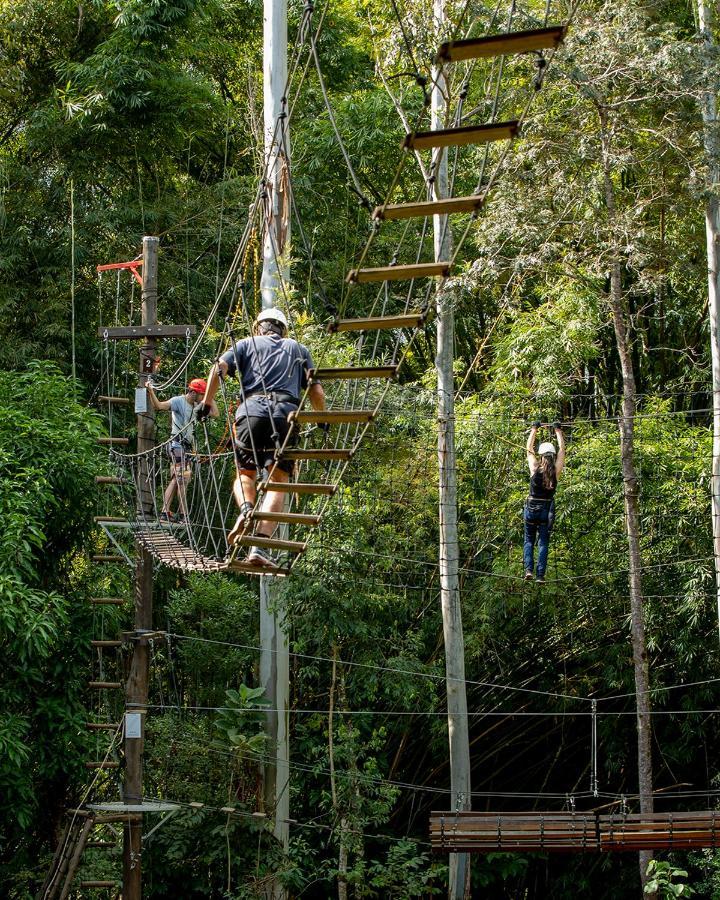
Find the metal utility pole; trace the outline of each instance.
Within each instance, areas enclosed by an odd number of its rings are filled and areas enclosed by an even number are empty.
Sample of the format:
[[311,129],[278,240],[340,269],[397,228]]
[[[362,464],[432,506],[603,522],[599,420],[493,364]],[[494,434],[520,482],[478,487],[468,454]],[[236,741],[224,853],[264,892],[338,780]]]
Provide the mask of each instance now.
[[[134,628],[136,633],[126,691],[126,705],[131,712],[126,713],[124,732],[125,775],[123,800],[127,804],[141,804],[143,795],[143,759],[146,707],[148,700],[149,668],[149,645],[147,639],[137,638],[137,633],[152,630],[153,592],[153,561],[151,555],[138,540],[135,547],[136,559],[134,594]],[[142,896],[142,815],[125,824],[123,848],[123,900],[139,900]],[[159,238],[145,236],[143,241],[142,292],[142,326],[153,326],[157,325],[157,283]],[[150,407],[137,416],[137,449],[139,453],[152,450],[155,445],[154,410]],[[153,494],[146,461],[139,467],[137,503],[141,506],[140,514],[153,518]],[[147,336],[140,350],[138,386],[145,389],[148,376],[152,374],[156,350],[156,338]]]
[[705,59],[707,84],[701,100],[701,108],[704,126],[704,143],[708,167],[708,180],[705,213],[708,272],[708,288],[711,346],[713,401],[713,448],[711,490],[712,500],[712,526],[716,580],[718,627],[720,637],[720,332],[718,319],[720,314],[720,200],[716,193],[720,180],[720,139],[718,135],[717,98],[718,85],[711,82],[712,56],[714,48],[712,9],[704,0],[698,0],[698,18]]
[[[264,0],[264,42],[263,65],[264,80],[265,188],[265,229],[263,245],[263,269],[261,281],[262,307],[267,308],[283,305],[283,287],[289,276],[286,260],[290,229],[289,212],[289,139],[285,92],[287,77],[287,0]],[[274,820],[274,834],[286,852],[289,845],[289,656],[288,633],[285,610],[280,604],[273,577],[260,577],[260,636],[261,640],[260,679],[271,708],[278,711],[267,715],[267,731],[270,744],[269,756],[275,759],[264,766],[264,809]],[[279,898],[285,897],[285,890],[274,882],[268,890],[268,897]]]
[[[443,626],[446,663],[449,751],[451,786],[451,809],[468,811],[471,807],[470,762],[464,654],[464,641],[459,583],[459,552],[457,526],[457,486],[455,444],[455,418],[453,364],[454,358],[454,315],[451,292],[441,290],[437,293],[437,395],[439,494],[439,564]],[[449,860],[448,897],[457,900],[469,894],[469,854],[451,854]],[[447,86],[442,65],[433,68],[433,86],[431,98],[432,129],[446,128]],[[447,215],[434,215],[435,261],[445,261],[451,258],[451,237]],[[447,149],[437,148],[433,160],[433,197],[440,200],[448,195]],[[445,21],[444,0],[434,0],[433,5],[436,32],[441,33]]]

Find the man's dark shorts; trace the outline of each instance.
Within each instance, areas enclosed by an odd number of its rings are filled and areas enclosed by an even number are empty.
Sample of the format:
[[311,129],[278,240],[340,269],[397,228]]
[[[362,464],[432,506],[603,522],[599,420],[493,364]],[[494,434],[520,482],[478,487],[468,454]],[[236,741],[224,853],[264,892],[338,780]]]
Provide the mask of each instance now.
[[[246,414],[245,406],[241,406],[237,411],[234,432],[234,447],[235,457],[240,469],[253,470],[264,468],[271,468],[275,460],[276,446],[273,434],[273,421],[280,446],[284,445],[288,433],[292,430],[287,418],[288,414],[298,408],[294,404],[280,403],[274,407],[275,416]],[[294,462],[290,460],[281,460],[277,467],[291,475],[294,469]],[[285,447],[293,447],[297,445],[299,433],[295,428]],[[246,413],[259,411],[251,408]]]

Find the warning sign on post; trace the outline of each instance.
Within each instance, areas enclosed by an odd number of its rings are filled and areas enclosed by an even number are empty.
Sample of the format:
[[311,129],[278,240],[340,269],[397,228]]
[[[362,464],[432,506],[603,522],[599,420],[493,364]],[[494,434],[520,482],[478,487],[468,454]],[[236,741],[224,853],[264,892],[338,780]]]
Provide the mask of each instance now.
[[141,713],[125,713],[125,738],[142,738],[142,728]]

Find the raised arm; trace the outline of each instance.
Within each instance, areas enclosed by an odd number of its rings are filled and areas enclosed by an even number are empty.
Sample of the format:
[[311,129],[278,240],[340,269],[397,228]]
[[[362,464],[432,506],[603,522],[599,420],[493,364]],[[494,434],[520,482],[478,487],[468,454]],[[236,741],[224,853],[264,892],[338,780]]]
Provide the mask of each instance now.
[[325,410],[325,397],[324,390],[321,383],[314,381],[311,385],[308,391],[308,397],[313,409],[319,411]]
[[203,408],[210,407],[204,416],[210,415],[214,417],[218,415],[218,411],[214,399],[220,383],[220,377],[224,378],[227,374],[228,370],[228,364],[220,359],[211,369],[207,381],[207,386],[203,403]]
[[558,445],[558,451],[555,465],[556,477],[559,477],[564,467],[565,461],[565,446],[564,435],[559,424],[555,423],[554,427]]
[[146,385],[147,393],[154,411],[167,411],[171,409],[171,405],[169,400],[164,401],[160,401],[157,396],[151,383],[148,381]]
[[541,424],[536,422],[532,424],[528,438],[526,447],[527,461],[531,476],[535,472],[538,465],[534,450],[535,446],[537,432]]

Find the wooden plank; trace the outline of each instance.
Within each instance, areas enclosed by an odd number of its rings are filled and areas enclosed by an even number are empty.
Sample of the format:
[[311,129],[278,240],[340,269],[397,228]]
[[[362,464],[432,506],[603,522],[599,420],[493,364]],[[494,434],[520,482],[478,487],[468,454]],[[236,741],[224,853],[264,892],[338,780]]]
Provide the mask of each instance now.
[[419,312],[389,316],[337,320],[328,326],[328,333],[338,332],[384,330],[402,328],[414,328],[419,327],[425,322],[425,315]]
[[124,479],[117,476],[95,476],[95,483],[98,484],[116,485],[120,485],[124,483]]
[[127,339],[144,339],[150,337],[161,338],[184,337],[188,334],[193,337],[196,333],[196,326],[192,325],[159,325],[118,326],[114,327],[99,327],[97,334],[102,339],[116,340]]
[[122,523],[127,523],[127,519],[125,517],[103,516],[94,516],[93,519],[94,523],[99,524]]
[[303,553],[306,547],[306,543],[302,542],[278,539],[267,537],[260,535],[246,535],[238,538],[237,543],[243,546],[254,546],[286,551],[296,553]]
[[120,763],[115,761],[90,761],[85,763],[85,768],[97,770],[112,770],[120,768]]
[[472,125],[407,134],[401,146],[406,150],[425,150],[439,147],[458,146],[464,146],[472,144],[481,144],[503,140],[510,140],[516,137],[519,131],[519,123],[516,119],[508,122],[491,123],[483,125]]
[[272,492],[304,494],[332,495],[337,491],[334,485],[316,483],[296,482],[264,482],[257,486],[259,492],[265,491]]
[[284,450],[280,457],[285,460],[330,461],[348,461],[352,456],[354,451],[351,449],[299,449]]
[[129,438],[123,437],[99,437],[96,442],[101,445],[129,445]]
[[351,270],[346,277],[346,283],[364,283],[399,280],[406,280],[424,277],[446,277],[450,271],[450,264],[446,262],[438,262],[436,263],[410,264]]
[[92,681],[87,685],[92,689],[120,689],[122,686],[121,682],[97,681]]
[[281,568],[267,567],[236,560],[224,567],[229,571],[236,572],[255,576],[264,575],[279,577],[285,577],[290,574],[290,568]]
[[543,28],[492,35],[476,38],[445,42],[440,47],[436,57],[436,63],[440,64],[470,59],[486,58],[515,53],[525,53],[537,50],[557,48],[564,40],[567,30],[567,26],[552,26]]
[[321,515],[317,515],[298,513],[272,512],[262,512],[257,511],[252,514],[252,519],[270,521],[292,525],[302,525],[310,527],[315,527],[319,525],[321,520]]
[[90,598],[90,603],[93,605],[103,606],[104,605],[116,606],[125,605],[127,601],[123,598],[98,597],[96,598]]
[[296,422],[301,425],[304,424],[334,424],[357,423],[367,423],[372,421],[374,417],[374,411],[370,410],[355,410],[349,409],[347,410],[303,411],[297,411],[293,412],[288,415],[288,420]]
[[484,198],[480,195],[404,203],[376,207],[373,213],[373,218],[380,220],[399,220],[418,217],[425,217],[433,215],[440,215],[477,212],[482,206]]
[[119,640],[91,640],[91,647],[98,648],[116,648],[122,646],[122,642]]
[[104,402],[113,405],[118,405],[129,406],[131,402],[129,398],[117,396],[103,395],[99,395],[99,402]]
[[347,367],[321,368],[310,370],[310,378],[313,381],[332,380],[356,380],[378,378],[380,379],[396,377],[399,366],[380,366],[378,367]]

